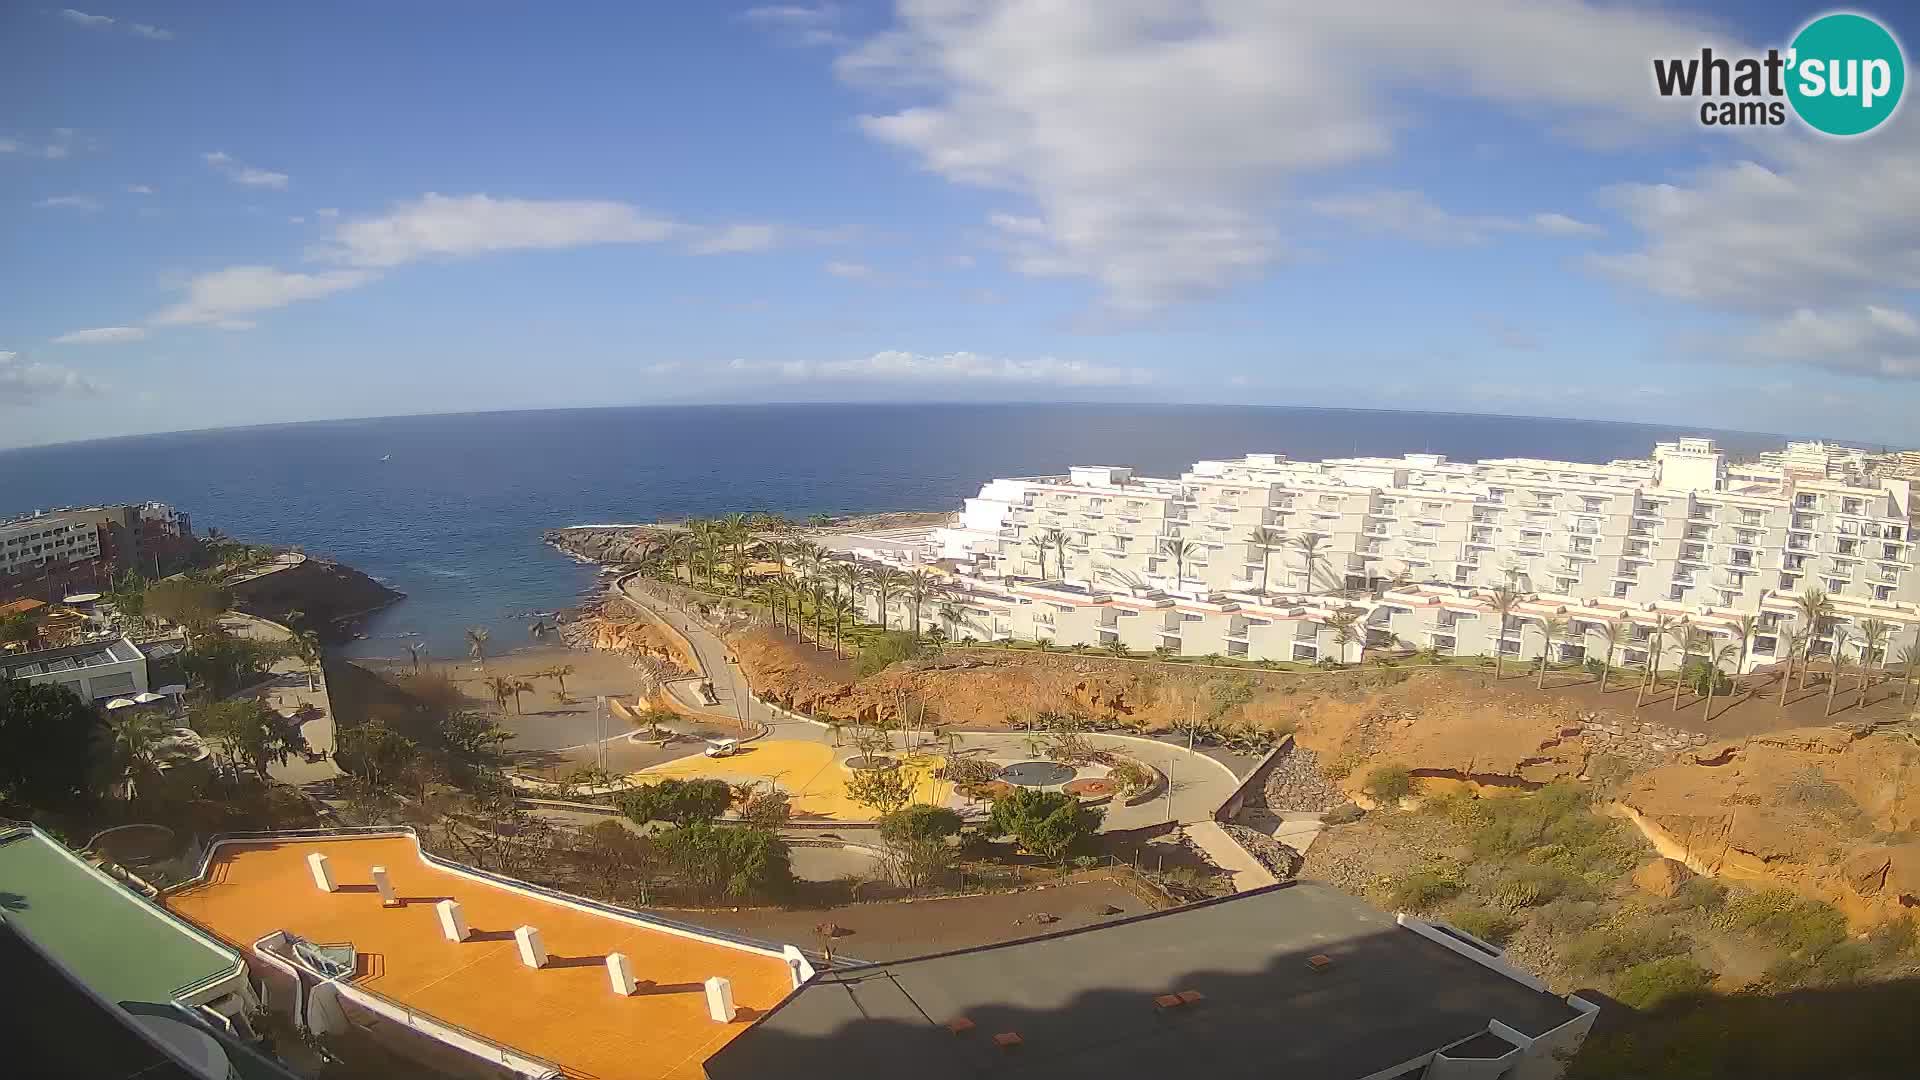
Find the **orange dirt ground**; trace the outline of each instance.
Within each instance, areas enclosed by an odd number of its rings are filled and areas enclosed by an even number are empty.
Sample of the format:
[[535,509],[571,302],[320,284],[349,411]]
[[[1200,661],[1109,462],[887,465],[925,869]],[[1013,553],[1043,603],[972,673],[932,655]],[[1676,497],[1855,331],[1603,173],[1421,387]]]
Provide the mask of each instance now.
[[[790,973],[781,959],[678,935],[540,899],[431,866],[420,859],[410,838],[383,837],[296,842],[264,842],[223,849],[210,868],[209,882],[168,895],[165,903],[245,952],[260,938],[282,929],[317,942],[352,942],[363,972],[355,984],[480,1035],[599,1080],[701,1077],[703,1061],[789,993]],[[715,974],[730,978],[740,1015],[725,1026],[709,1019],[702,983]],[[465,943],[448,942],[441,933],[434,904],[445,897],[460,901],[473,934]],[[523,924],[539,928],[550,956],[549,966],[535,970],[521,964],[512,931]],[[626,954],[641,985],[633,997],[612,993],[604,957],[614,950]],[[328,855],[340,891],[324,894],[313,884],[305,857],[314,850]],[[385,865],[403,906],[384,910],[367,871],[373,865]]]

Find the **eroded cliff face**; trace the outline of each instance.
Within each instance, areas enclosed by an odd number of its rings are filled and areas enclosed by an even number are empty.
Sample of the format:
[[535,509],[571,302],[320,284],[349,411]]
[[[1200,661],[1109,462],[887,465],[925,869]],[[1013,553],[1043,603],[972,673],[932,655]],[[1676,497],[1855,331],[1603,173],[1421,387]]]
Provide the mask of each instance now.
[[565,551],[596,562],[612,564],[637,564],[660,553],[664,548],[669,531],[647,526],[595,527],[549,530],[544,535],[545,541]]
[[691,673],[698,669],[684,638],[670,628],[650,619],[603,614],[588,616],[567,626],[568,640],[581,646],[664,662],[673,671]]
[[237,608],[262,617],[284,622],[289,611],[303,612],[307,624],[320,628],[322,638],[329,641],[344,640],[349,634],[348,622],[401,601],[406,595],[384,585],[353,567],[309,556],[301,563],[235,584],[231,589]]
[[1866,733],[1837,727],[1795,729],[1709,745],[1627,781],[1615,810],[1634,822],[1664,856],[1678,860],[1697,872],[1763,886],[1784,886],[1834,904],[1857,924],[1874,923],[1920,905],[1920,794],[1910,789],[1920,750],[1905,732]]

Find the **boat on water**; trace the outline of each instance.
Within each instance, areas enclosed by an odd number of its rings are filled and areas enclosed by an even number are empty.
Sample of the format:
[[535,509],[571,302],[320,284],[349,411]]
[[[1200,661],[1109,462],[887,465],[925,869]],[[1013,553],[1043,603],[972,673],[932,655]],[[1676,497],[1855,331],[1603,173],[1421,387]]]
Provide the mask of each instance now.
[[390,461],[391,454],[387,454],[382,456],[379,460],[384,463]]

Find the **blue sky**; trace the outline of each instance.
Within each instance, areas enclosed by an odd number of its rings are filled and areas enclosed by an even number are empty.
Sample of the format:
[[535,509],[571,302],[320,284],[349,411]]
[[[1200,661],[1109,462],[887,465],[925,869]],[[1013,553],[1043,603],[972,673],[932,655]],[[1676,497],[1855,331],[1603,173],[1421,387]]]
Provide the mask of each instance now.
[[[920,1],[886,4],[216,5],[5,7],[0,26],[0,447],[179,428],[415,412],[688,401],[1148,400],[1438,409],[1628,419],[1920,443],[1920,121],[1909,104],[1872,135],[1842,142],[1789,125],[1716,131],[1651,89],[1652,56],[1781,45],[1819,8],[1777,4],[1629,6],[1556,0],[1318,4]],[[1920,26],[1891,6],[1864,8],[1910,42]]]

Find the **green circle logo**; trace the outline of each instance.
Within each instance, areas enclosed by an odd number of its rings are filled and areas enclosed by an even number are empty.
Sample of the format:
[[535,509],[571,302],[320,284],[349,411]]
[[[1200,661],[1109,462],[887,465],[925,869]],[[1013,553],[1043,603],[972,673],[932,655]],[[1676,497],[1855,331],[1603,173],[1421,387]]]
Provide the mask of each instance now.
[[1851,136],[1871,131],[1893,114],[1904,90],[1904,59],[1897,40],[1877,22],[1859,14],[1837,13],[1821,17],[1808,24],[1792,41],[1788,96],[1796,113],[1810,126],[1828,135]]

